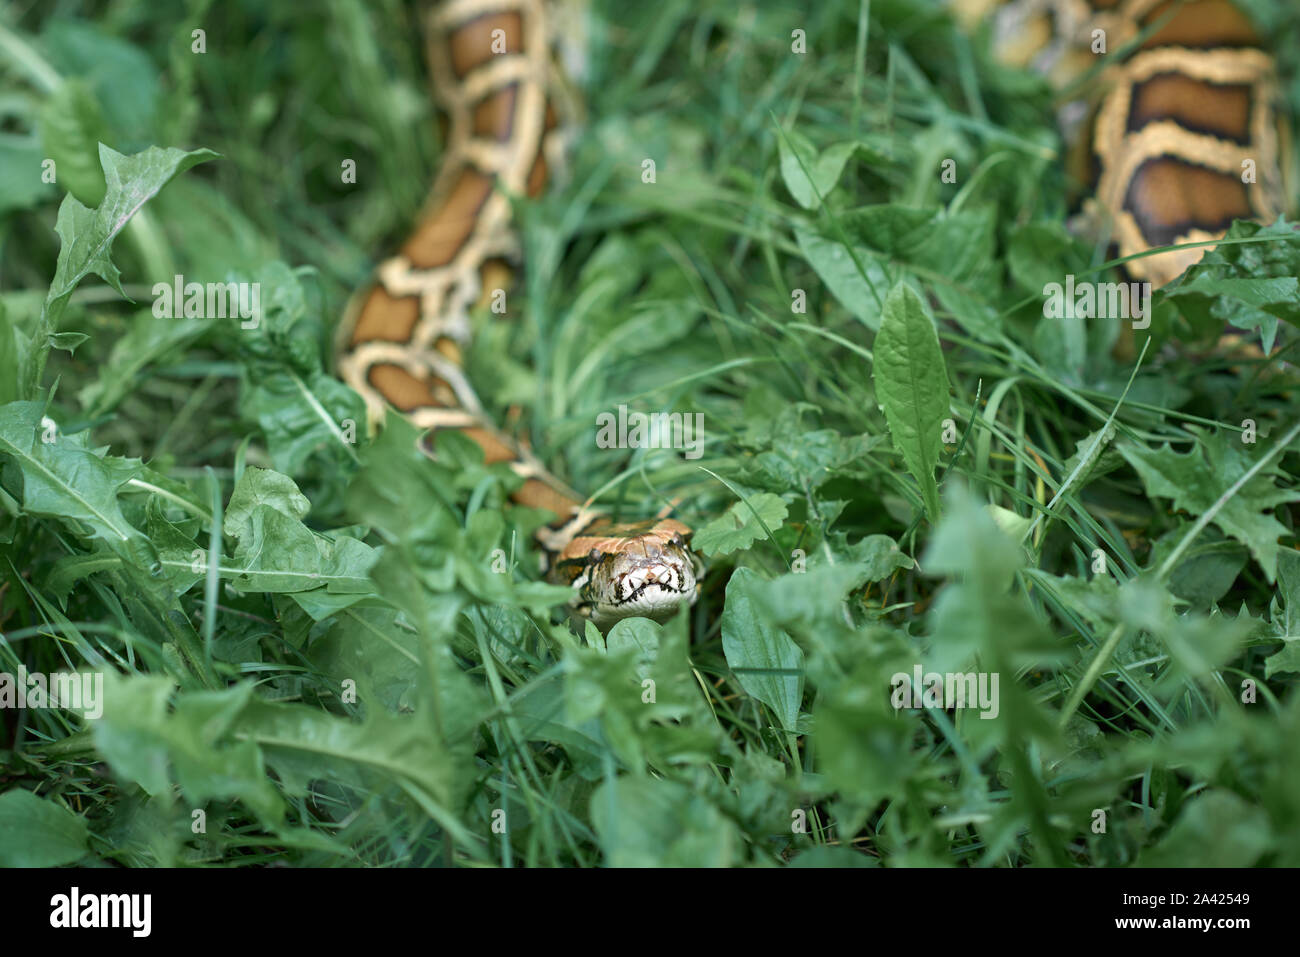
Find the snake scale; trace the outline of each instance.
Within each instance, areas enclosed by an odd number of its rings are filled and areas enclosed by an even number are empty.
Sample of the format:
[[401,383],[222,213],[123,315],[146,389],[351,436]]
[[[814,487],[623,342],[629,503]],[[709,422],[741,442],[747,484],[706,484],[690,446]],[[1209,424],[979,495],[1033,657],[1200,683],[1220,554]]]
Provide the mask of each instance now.
[[[573,608],[603,630],[630,614],[665,620],[697,596],[699,563],[689,548],[691,529],[667,517],[615,525],[542,467],[524,447],[491,425],[460,362],[471,335],[470,312],[506,283],[520,250],[510,222],[512,197],[538,195],[561,166],[581,107],[556,53],[567,37],[553,5],[542,0],[449,0],[432,6],[427,22],[427,47],[434,97],[449,119],[445,150],[423,217],[398,253],[381,264],[372,285],[357,296],[340,328],[336,364],[340,376],[364,397],[373,426],[391,405],[431,435],[457,429],[480,445],[488,463],[506,462],[523,480],[513,500],[557,516],[535,536],[551,579],[574,586]],[[1274,65],[1249,18],[1230,0],[950,0],[955,14],[970,27],[990,20],[997,57],[1008,64],[1038,69],[1061,88],[1103,63],[1083,120],[1061,116],[1092,192],[1091,210],[1108,223],[1118,253],[1127,257],[1162,245],[1218,239],[1235,218],[1271,221],[1285,208],[1281,155],[1285,138],[1280,126]],[[1137,258],[1126,265],[1131,278],[1163,286],[1203,255],[1201,248]]]

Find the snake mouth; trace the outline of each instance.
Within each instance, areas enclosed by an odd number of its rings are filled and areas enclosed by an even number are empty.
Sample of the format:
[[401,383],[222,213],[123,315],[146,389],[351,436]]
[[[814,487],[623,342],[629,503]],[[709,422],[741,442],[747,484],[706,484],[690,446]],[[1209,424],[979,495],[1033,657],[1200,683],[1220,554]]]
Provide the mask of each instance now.
[[685,592],[684,569],[678,565],[660,562],[648,567],[634,567],[624,570],[614,578],[614,605],[621,605],[642,600],[649,590],[656,589],[660,591],[681,594]]
[[690,553],[684,546],[671,544],[659,548],[631,549],[608,556],[592,576],[587,592],[592,621],[603,629],[626,617],[641,616],[662,622],[673,616],[681,607],[694,602],[697,592],[695,566]]

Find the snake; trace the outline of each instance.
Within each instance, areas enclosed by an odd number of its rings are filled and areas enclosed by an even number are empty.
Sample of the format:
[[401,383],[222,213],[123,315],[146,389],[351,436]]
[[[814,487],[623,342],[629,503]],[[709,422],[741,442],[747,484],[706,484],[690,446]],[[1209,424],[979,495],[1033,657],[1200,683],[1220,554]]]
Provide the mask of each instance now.
[[[473,311],[509,282],[521,253],[511,214],[517,197],[537,197],[560,172],[580,124],[582,102],[573,80],[573,24],[564,17],[565,4],[534,0],[445,0],[432,6],[426,20],[426,49],[434,99],[448,120],[444,151],[425,208],[410,236],[353,299],[339,328],[335,366],[340,377],[364,398],[371,427],[376,429],[391,406],[424,431],[422,447],[432,455],[437,432],[454,429],[479,444],[486,463],[506,463],[522,480],[511,499],[556,516],[534,534],[547,578],[572,587],[572,613],[605,631],[621,619],[639,615],[663,622],[697,599],[702,564],[690,548],[691,528],[667,515],[617,524],[544,468],[524,445],[492,424],[466,375],[462,359],[471,342]],[[1164,246],[1218,240],[1235,218],[1270,222],[1286,208],[1281,157],[1284,140],[1275,63],[1248,17],[1230,0],[949,0],[957,19],[971,27],[988,20],[998,61],[1045,73],[1059,90],[1100,67],[1092,98],[1067,105],[1058,118],[1092,193],[1085,206],[1108,225],[1120,256],[1135,256]],[[1204,246],[1130,259],[1124,267],[1132,278],[1165,286],[1205,255]]]
[[432,6],[426,20],[426,52],[435,100],[447,118],[446,146],[422,216],[397,254],[380,263],[370,284],[353,298],[338,329],[335,362],[337,374],[365,399],[370,428],[378,428],[390,405],[423,431],[422,450],[436,457],[436,435],[454,429],[479,444],[487,464],[505,463],[522,481],[510,497],[515,503],[555,515],[533,535],[547,579],[572,588],[571,611],[576,619],[590,621],[604,633],[621,619],[637,616],[663,622],[697,599],[702,562],[690,549],[691,527],[667,515],[616,523],[543,467],[522,443],[493,425],[465,373],[462,360],[472,336],[471,312],[508,283],[521,251],[511,215],[515,197],[537,197],[562,168],[583,109],[562,59],[564,43],[574,30],[559,6],[536,0],[450,0]]

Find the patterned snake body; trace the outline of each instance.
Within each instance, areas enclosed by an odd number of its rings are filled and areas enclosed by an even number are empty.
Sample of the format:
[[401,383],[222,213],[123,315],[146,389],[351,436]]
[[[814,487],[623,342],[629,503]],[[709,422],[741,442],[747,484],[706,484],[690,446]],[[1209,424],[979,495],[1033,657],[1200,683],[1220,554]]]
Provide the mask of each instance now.
[[561,40],[551,5],[538,0],[452,0],[434,6],[428,25],[428,52],[435,97],[449,119],[444,158],[419,224],[397,255],[380,264],[374,284],[355,298],[339,330],[336,364],[340,376],[365,398],[372,427],[379,425],[389,404],[427,431],[424,448],[432,454],[432,436],[444,429],[458,430],[482,447],[487,464],[506,462],[524,481],[512,497],[518,504],[549,511],[558,517],[534,536],[550,579],[574,587],[573,612],[606,630],[619,619],[637,614],[663,621],[696,598],[699,562],[689,550],[690,528],[669,518],[618,525],[589,507],[519,444],[492,426],[463,370],[460,357],[471,336],[470,312],[509,282],[509,261],[518,259],[518,241],[511,223],[512,196],[537,196],[562,163],[580,107],[552,53]]

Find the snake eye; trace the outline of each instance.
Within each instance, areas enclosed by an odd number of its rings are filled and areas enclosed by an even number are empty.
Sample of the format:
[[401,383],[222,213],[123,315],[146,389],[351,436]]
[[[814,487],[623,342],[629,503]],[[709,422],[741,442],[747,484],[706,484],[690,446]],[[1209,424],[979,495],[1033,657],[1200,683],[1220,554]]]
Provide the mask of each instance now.
[[591,561],[598,561],[601,556],[600,550],[596,548],[593,548],[589,551],[588,558]]

